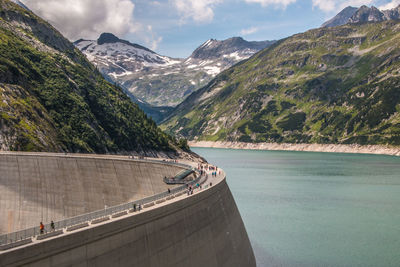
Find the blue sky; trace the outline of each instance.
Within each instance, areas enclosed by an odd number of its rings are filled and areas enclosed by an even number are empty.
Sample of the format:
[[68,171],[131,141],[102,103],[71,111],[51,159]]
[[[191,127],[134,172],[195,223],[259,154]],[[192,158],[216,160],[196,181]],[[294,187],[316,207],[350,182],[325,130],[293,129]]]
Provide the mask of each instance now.
[[400,0],[20,0],[39,15],[45,18],[72,41],[80,38],[91,39],[96,39],[101,32],[111,32],[122,38],[148,47],[161,54],[174,57],[188,57],[194,49],[210,38],[221,40],[235,36],[241,36],[248,40],[270,40],[279,39],[320,26],[325,21],[347,6],[374,5],[382,9],[392,8],[400,4]]

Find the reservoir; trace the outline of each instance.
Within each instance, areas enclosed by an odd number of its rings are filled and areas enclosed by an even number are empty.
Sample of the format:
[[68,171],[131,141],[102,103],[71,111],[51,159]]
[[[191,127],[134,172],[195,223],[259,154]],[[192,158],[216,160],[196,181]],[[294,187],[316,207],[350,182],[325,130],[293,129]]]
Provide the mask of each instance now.
[[193,148],[192,150],[226,171],[228,183],[244,221],[257,261],[258,266],[400,266],[400,157],[376,155],[305,152],[241,150],[206,148]]

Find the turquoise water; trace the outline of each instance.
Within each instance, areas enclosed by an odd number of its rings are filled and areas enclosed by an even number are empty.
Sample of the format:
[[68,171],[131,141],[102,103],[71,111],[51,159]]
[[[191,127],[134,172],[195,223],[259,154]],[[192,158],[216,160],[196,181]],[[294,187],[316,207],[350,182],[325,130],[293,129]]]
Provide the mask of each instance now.
[[227,174],[227,180],[243,219],[256,256],[258,266],[400,266],[400,157],[373,155],[275,151],[257,151],[199,148],[192,149],[210,162],[224,169]]

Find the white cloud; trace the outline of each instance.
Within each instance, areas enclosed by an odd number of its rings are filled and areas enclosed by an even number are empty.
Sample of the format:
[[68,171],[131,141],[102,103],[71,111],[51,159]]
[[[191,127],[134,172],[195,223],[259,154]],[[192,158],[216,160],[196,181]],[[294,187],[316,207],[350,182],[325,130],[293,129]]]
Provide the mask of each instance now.
[[400,5],[400,0],[394,0],[384,5],[380,6],[379,7],[380,10],[384,10],[391,9],[395,8]]
[[255,33],[259,30],[257,27],[249,27],[251,28],[243,29],[240,31],[240,35],[244,35],[242,36],[249,35]]
[[335,1],[331,0],[313,0],[313,7],[317,7],[323,11],[326,12],[330,12],[336,10]]
[[245,0],[246,2],[251,3],[258,3],[262,5],[263,7],[270,6],[270,5],[280,7],[285,8],[290,4],[294,3],[298,0]]
[[223,2],[223,0],[171,0],[173,4],[176,8],[181,18],[181,23],[185,23],[190,19],[198,23],[208,23],[212,21],[214,16],[214,12],[213,10],[216,5]]
[[75,40],[79,38],[95,39],[103,32],[110,32],[122,37],[129,32],[133,32],[137,29],[138,25],[134,23],[133,18],[134,4],[129,0],[39,0],[22,0],[22,2],[38,15],[50,22],[54,26],[70,40]]
[[149,37],[145,37],[146,44],[147,43],[150,47],[150,49],[155,50],[157,49],[159,44],[162,40],[163,39],[162,36],[157,36],[156,32],[155,34],[154,32],[151,25],[149,25],[148,24],[147,29],[151,36],[151,38]]

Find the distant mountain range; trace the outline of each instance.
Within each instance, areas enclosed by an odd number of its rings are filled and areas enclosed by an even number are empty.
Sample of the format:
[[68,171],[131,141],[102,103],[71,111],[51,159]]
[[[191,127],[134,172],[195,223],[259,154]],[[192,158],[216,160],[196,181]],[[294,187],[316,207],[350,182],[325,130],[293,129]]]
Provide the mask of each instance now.
[[[0,126],[0,149],[13,150],[57,151],[112,153],[132,152],[150,154],[160,151],[175,153],[181,148],[187,148],[185,141],[179,141],[161,131],[131,100],[137,102],[149,114],[155,114],[160,120],[167,115],[161,126],[172,134],[194,140],[261,142],[374,144],[400,145],[400,33],[399,8],[381,11],[373,7],[347,8],[323,27],[294,35],[276,42],[248,42],[238,37],[220,41],[209,39],[184,60],[162,56],[145,47],[122,40],[109,33],[102,34],[97,41],[79,40],[73,45],[49,24],[26,9],[7,0],[0,0]],[[164,104],[177,107],[153,107]],[[114,83],[122,84],[124,91]],[[76,47],[85,53],[85,57]]]
[[[396,20],[386,20],[382,22],[349,24],[330,28],[324,27],[297,34],[279,41],[248,59],[220,73],[206,86],[195,92],[173,110],[172,114],[161,124],[162,129],[191,140],[258,142],[310,143],[381,144],[400,145],[400,22]],[[354,14],[359,14],[366,8],[361,8]],[[370,9],[375,14],[376,10]]]
[[217,74],[238,62],[248,58],[255,53],[275,42],[273,41],[249,42],[239,37],[235,37],[221,41],[210,39],[197,48],[190,57],[185,59],[162,56],[147,48],[118,38],[110,33],[104,33],[96,40],[79,40],[74,43],[100,71],[109,80],[119,84],[133,97],[144,103],[148,103],[148,106],[174,106],[178,104],[194,91],[208,83]]
[[368,7],[364,5],[359,8],[351,7],[347,7],[340,12],[334,17],[323,24],[322,23],[322,27],[333,27],[343,25],[348,23],[352,23],[379,22],[389,20],[400,20],[400,4],[397,8],[382,11],[373,6],[372,7]]

